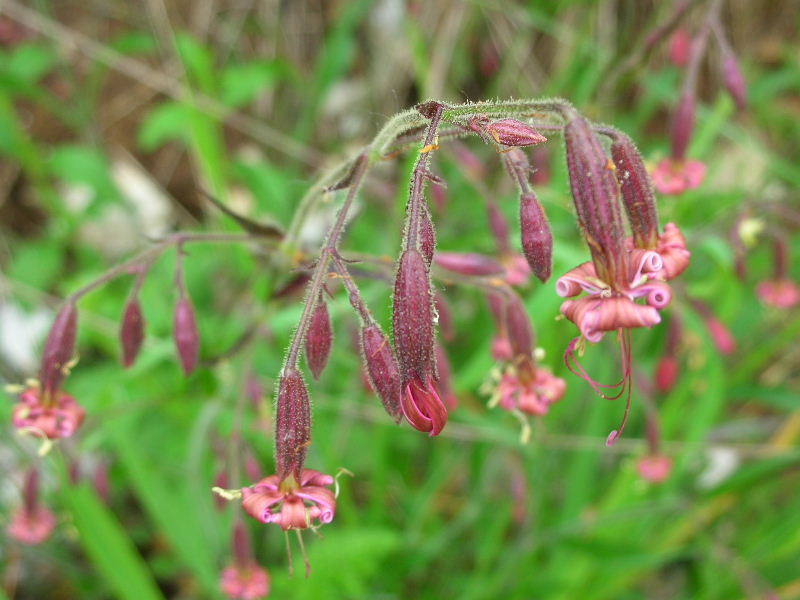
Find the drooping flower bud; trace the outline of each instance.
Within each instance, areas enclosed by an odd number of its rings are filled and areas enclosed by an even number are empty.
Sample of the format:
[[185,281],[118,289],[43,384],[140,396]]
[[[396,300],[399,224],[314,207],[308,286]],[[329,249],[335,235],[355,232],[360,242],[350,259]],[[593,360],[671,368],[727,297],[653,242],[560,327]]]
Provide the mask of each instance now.
[[534,336],[532,327],[524,305],[518,295],[514,293],[511,293],[505,298],[506,302],[505,308],[506,330],[514,357],[523,357],[528,358],[532,356],[534,344]]
[[38,470],[32,468],[27,472],[23,490],[23,505],[14,515],[11,519],[7,529],[8,537],[27,545],[37,545],[48,539],[56,524],[56,520],[54,514],[39,502]]
[[570,186],[579,222],[587,241],[591,253],[597,276],[612,287],[624,289],[627,285],[628,261],[623,245],[624,233],[617,200],[618,188],[613,172],[614,164],[605,154],[602,145],[586,119],[578,115],[573,115],[566,125],[564,131]]
[[747,100],[746,84],[735,56],[729,52],[723,58],[721,66],[723,83],[726,89],[735,103],[738,110],[742,111],[746,108]]
[[73,358],[77,326],[77,310],[74,302],[68,302],[58,313],[49,333],[44,345],[39,379],[45,404],[49,403],[65,378],[70,360]]
[[436,235],[431,216],[426,204],[422,201],[421,205],[418,242],[419,244],[419,250],[425,259],[427,266],[430,266],[436,249]]
[[655,249],[658,241],[658,219],[655,199],[651,182],[644,162],[633,142],[627,135],[615,131],[611,148],[611,152],[616,168],[615,174],[618,181],[623,203],[633,235],[634,247],[644,249]]
[[400,405],[401,393],[401,382],[400,371],[391,346],[388,339],[377,324],[373,322],[363,327],[361,333],[361,344],[364,363],[371,386],[380,399],[387,413],[398,423],[402,416]]
[[120,330],[120,338],[122,349],[122,363],[125,368],[130,367],[135,361],[141,347],[144,337],[144,322],[139,301],[134,297],[129,300],[126,305],[123,314]]
[[190,300],[185,296],[180,298],[176,306],[174,314],[173,336],[183,371],[188,376],[197,366],[199,351],[199,334],[196,322],[194,310]]
[[257,600],[265,597],[269,594],[270,586],[270,580],[267,570],[259,566],[253,558],[249,536],[243,523],[237,521],[234,525],[232,537],[232,546],[234,562],[223,570],[220,579],[220,589],[226,597],[232,600]]
[[553,240],[549,224],[542,208],[536,196],[532,192],[528,194],[523,194],[520,199],[520,215],[521,241],[525,257],[531,270],[540,281],[544,282],[549,279],[552,269],[552,260]]
[[276,467],[278,478],[282,481],[291,476],[299,483],[310,439],[311,425],[311,416],[309,395],[301,374],[297,369],[290,367],[285,369],[279,383],[276,407],[275,425]]
[[401,255],[394,288],[393,305],[393,329],[396,351],[403,381],[407,382],[413,375],[424,381],[433,371],[434,318],[428,271],[422,255],[414,249],[407,249]]
[[671,130],[671,154],[673,159],[684,159],[693,131],[695,119],[695,98],[691,90],[683,93],[675,109],[672,121]]
[[434,264],[440,268],[464,275],[473,276],[487,276],[498,275],[504,272],[504,267],[500,263],[489,257],[481,254],[473,253],[445,252],[437,252],[434,257]]
[[505,146],[520,147],[540,144],[547,141],[546,137],[542,135],[532,127],[516,119],[509,118],[490,122],[485,127],[486,132],[498,143]]
[[687,30],[682,27],[677,27],[669,39],[668,48],[668,54],[670,62],[677,67],[684,67],[688,64],[691,46],[691,38]]
[[663,393],[667,393],[673,388],[679,373],[679,365],[677,357],[668,355],[664,355],[659,360],[656,368],[655,377],[655,385],[659,392]]
[[511,248],[509,244],[509,228],[507,220],[500,210],[498,204],[490,198],[487,202],[488,221],[491,232],[496,244],[498,252],[503,253],[511,252]]
[[530,177],[530,183],[534,185],[546,185],[550,180],[550,169],[551,155],[550,148],[544,144],[533,148],[531,155],[531,161],[533,168]]
[[329,357],[333,338],[331,323],[326,303],[321,293],[312,314],[305,342],[306,360],[314,378],[318,379],[325,367]]

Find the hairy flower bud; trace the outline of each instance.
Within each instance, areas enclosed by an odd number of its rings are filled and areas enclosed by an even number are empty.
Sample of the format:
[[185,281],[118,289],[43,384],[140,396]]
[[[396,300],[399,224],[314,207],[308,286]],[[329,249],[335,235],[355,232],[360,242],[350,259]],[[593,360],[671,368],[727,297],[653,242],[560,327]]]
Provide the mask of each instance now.
[[746,85],[737,60],[731,52],[723,57],[722,66],[722,72],[723,84],[740,111],[744,110],[747,104],[746,95]]
[[520,215],[521,241],[525,257],[531,270],[540,281],[544,282],[549,279],[552,269],[552,261],[553,239],[547,218],[536,196],[532,192],[528,194],[522,194],[520,200]]
[[140,304],[137,298],[131,298],[127,303],[124,310],[120,330],[120,338],[122,349],[122,363],[125,368],[130,367],[135,361],[141,347],[144,337],[144,322],[141,310]]
[[326,303],[321,293],[312,314],[305,342],[306,360],[314,378],[318,379],[325,367],[329,357],[333,338],[331,323]]
[[310,401],[306,386],[299,371],[291,367],[285,369],[279,383],[276,407],[275,428],[276,460],[276,467],[278,478],[282,481],[290,476],[294,476],[296,483],[300,481],[307,451],[307,447],[310,443],[311,421]]
[[430,266],[436,249],[436,240],[435,231],[429,210],[426,204],[422,203],[421,208],[419,230],[419,250],[424,258],[427,265]]
[[399,368],[392,349],[388,339],[377,324],[373,322],[363,327],[361,333],[361,345],[364,362],[371,386],[380,399],[387,413],[398,423],[402,416],[400,405],[401,391],[401,380]]
[[498,275],[504,272],[505,268],[500,263],[489,257],[481,254],[473,253],[443,252],[437,252],[434,257],[434,264],[443,269],[457,273],[470,276],[485,276]]
[[540,144],[547,141],[547,138],[536,131],[533,127],[515,119],[509,118],[490,122],[485,127],[486,132],[498,143],[505,146],[519,147]]
[[658,221],[655,199],[651,182],[642,157],[629,137],[621,132],[615,132],[611,148],[612,157],[616,167],[615,174],[618,180],[623,203],[633,235],[634,247],[654,250],[658,241]]
[[395,345],[402,376],[404,383],[414,375],[424,381],[433,372],[434,317],[428,271],[422,255],[414,249],[407,249],[401,255],[394,288],[393,307],[393,329]]
[[500,253],[504,253],[511,252],[511,248],[509,244],[509,227],[506,219],[496,202],[488,199],[487,204],[488,219],[490,230]]
[[506,329],[508,337],[514,357],[523,357],[528,358],[532,356],[534,343],[534,336],[532,327],[524,305],[518,295],[511,293],[506,299],[505,311]]
[[68,302],[58,313],[49,333],[44,345],[39,379],[41,384],[43,394],[46,404],[59,388],[67,372],[68,365],[73,356],[77,329],[77,310],[74,302]]
[[173,336],[183,371],[187,376],[197,367],[199,347],[199,334],[196,322],[194,310],[190,300],[185,297],[181,297],[176,306],[174,314]]
[[587,241],[598,277],[613,287],[623,288],[627,286],[628,259],[623,247],[624,233],[617,200],[618,188],[613,172],[615,164],[605,155],[602,145],[586,119],[576,115],[569,120],[564,129],[567,163],[571,190],[579,222]]
[[693,93],[686,91],[680,98],[674,113],[671,128],[671,150],[672,158],[679,159],[684,158],[693,132],[695,117],[695,98]]

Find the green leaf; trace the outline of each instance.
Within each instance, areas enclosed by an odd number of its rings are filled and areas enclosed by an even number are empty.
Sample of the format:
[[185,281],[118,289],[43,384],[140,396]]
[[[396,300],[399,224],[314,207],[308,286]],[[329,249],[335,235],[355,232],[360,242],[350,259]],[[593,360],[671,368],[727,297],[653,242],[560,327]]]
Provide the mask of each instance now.
[[52,71],[57,62],[57,57],[52,47],[31,43],[18,45],[2,64],[0,68],[9,76],[25,83],[35,83]]
[[168,101],[155,107],[142,121],[138,134],[138,144],[144,151],[153,151],[168,141],[178,140],[188,144],[190,132],[190,108],[177,102]]
[[238,107],[245,105],[255,100],[262,91],[270,86],[278,79],[280,69],[277,63],[262,61],[230,65],[223,69],[221,77],[221,98],[223,103],[229,106]]
[[134,547],[121,524],[99,499],[90,487],[84,484],[77,486],[64,486],[62,494],[71,512],[75,526],[78,530],[80,542],[90,561],[116,597],[125,600],[158,600],[163,598],[145,563]]
[[180,56],[183,62],[187,75],[192,83],[205,93],[210,95],[214,94],[216,80],[213,55],[209,49],[201,44],[188,33],[178,33],[174,39]]

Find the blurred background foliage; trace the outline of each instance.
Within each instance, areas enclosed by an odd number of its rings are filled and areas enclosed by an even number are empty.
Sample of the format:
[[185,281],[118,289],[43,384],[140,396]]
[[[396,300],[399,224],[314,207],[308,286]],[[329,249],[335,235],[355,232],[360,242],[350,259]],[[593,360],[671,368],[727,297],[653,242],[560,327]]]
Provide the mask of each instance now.
[[[439,283],[451,306],[456,338],[447,343],[460,405],[441,437],[432,439],[388,419],[362,382],[353,336],[356,321],[342,293],[331,304],[336,335],[331,363],[312,391],[316,422],[308,467],[330,472],[347,467],[335,522],[307,540],[313,574],[288,578],[284,540],[279,529],[250,522],[260,563],[270,568],[274,598],[710,598],[800,598],[800,473],[798,384],[800,312],[765,307],[755,295],[755,285],[773,274],[769,235],[781,230],[798,256],[800,162],[800,1],[730,0],[722,15],[748,83],[749,107],[741,115],[721,90],[713,56],[702,72],[697,127],[689,155],[708,164],[708,176],[699,189],[659,200],[662,220],[680,223],[694,255],[668,315],[682,315],[679,382],[662,395],[649,383],[665,344],[666,326],[633,332],[637,388],[626,436],[610,450],[602,442],[621,416],[622,404],[602,400],[563,367],[561,355],[575,328],[559,319],[554,284],[531,283],[523,293],[548,365],[568,381],[568,395],[535,425],[530,445],[519,445],[517,421],[501,410],[487,411],[480,388],[494,366],[488,350],[493,331],[485,301],[477,291]],[[643,53],[645,34],[671,15],[671,2],[608,0],[515,3],[503,0],[461,2],[177,0],[118,1],[4,0],[0,10],[0,376],[8,384],[36,374],[38,349],[60,299],[159,236],[176,229],[237,231],[237,225],[208,204],[198,190],[208,190],[241,214],[286,226],[313,175],[363,146],[390,115],[429,97],[454,102],[489,98],[563,96],[592,118],[629,132],[652,163],[668,154],[668,116],[678,96],[682,71],[668,62],[666,44]],[[141,290],[148,338],[134,368],[118,366],[117,324],[131,281],[123,278],[81,300],[80,361],[65,387],[89,412],[77,437],[39,460],[34,443],[6,429],[0,449],[0,514],[4,524],[20,501],[21,473],[33,462],[45,464],[44,498],[60,521],[51,539],[34,548],[3,541],[1,598],[218,598],[217,575],[229,558],[229,533],[236,505],[216,510],[210,488],[221,469],[247,374],[256,372],[266,390],[260,405],[246,404],[243,436],[265,475],[272,472],[271,387],[300,308],[298,293],[273,296],[292,274],[269,272],[261,249],[192,245],[186,263],[187,286],[197,309],[205,367],[184,380],[175,359],[171,334],[174,253],[161,258]],[[401,158],[384,164],[370,177],[343,248],[390,258],[398,252],[410,161]],[[440,249],[493,252],[481,196],[455,154],[446,148],[435,157],[435,169],[447,182],[447,204],[435,213]],[[551,141],[551,182],[537,189],[553,224],[556,275],[588,257],[572,217],[560,140]],[[675,463],[667,481],[654,485],[637,476],[636,461],[647,453],[642,396],[659,406],[664,451]],[[473,140],[469,147],[485,161],[486,185],[515,224],[517,197],[492,150]],[[722,355],[688,298],[704,301],[731,330],[738,347]],[[737,277],[731,233],[745,217],[764,231],[746,250],[747,276]],[[588,350],[584,364],[598,379],[612,380],[618,371],[612,339]],[[389,285],[364,280],[363,294],[388,329]],[[109,469],[109,495],[105,501],[89,483],[97,467]],[[327,218],[327,205],[305,231],[311,248]],[[255,326],[260,336],[247,349],[229,356],[229,350]],[[78,465],[80,484],[69,484],[68,464]],[[702,7],[688,13],[687,27],[701,19]],[[4,396],[5,415],[16,398]]]

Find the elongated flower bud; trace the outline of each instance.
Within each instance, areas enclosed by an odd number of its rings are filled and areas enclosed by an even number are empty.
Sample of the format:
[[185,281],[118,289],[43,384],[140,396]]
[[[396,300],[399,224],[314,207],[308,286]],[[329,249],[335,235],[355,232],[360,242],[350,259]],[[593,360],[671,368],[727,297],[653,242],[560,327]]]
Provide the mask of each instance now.
[[684,159],[693,131],[695,119],[695,99],[693,93],[689,92],[685,92],[681,97],[677,105],[673,116],[671,134],[671,149],[672,157],[676,159]]
[[743,111],[746,107],[747,102],[746,97],[746,85],[737,60],[732,53],[728,53],[723,59],[722,64],[722,75],[724,86],[734,101],[738,110]]
[[514,357],[531,357],[533,353],[534,337],[533,330],[528,316],[524,306],[518,295],[513,293],[505,298],[506,302],[505,311],[506,329]]
[[585,118],[576,115],[572,117],[565,127],[564,134],[570,186],[579,222],[588,243],[598,277],[611,286],[623,288],[627,286],[628,259],[623,246],[624,234],[617,200],[618,188],[613,172],[613,162],[605,155],[602,145]]
[[502,145],[517,147],[534,145],[546,142],[547,138],[536,131],[533,127],[515,119],[508,118],[490,122],[485,128],[486,132],[498,143]]
[[407,381],[414,375],[425,381],[433,369],[434,317],[428,271],[422,255],[416,250],[408,249],[401,254],[394,287],[393,308],[393,329],[395,345],[403,381]]
[[434,257],[434,264],[441,268],[457,273],[470,276],[486,276],[497,275],[503,273],[505,269],[501,264],[490,257],[481,254],[473,253],[443,252],[437,252]]
[[540,281],[544,282],[549,279],[552,269],[552,257],[553,243],[552,234],[545,214],[536,196],[532,193],[522,194],[520,200],[520,216],[521,240],[524,254],[527,262],[532,271]]
[[333,338],[331,323],[325,300],[320,293],[316,307],[312,315],[305,342],[306,360],[314,378],[318,379],[325,367],[329,357]]
[[310,438],[311,422],[310,401],[306,386],[299,371],[294,368],[286,368],[280,380],[277,398],[275,423],[276,467],[278,478],[283,481],[292,475],[299,484]]
[[123,314],[120,331],[120,338],[122,349],[122,363],[125,368],[130,367],[135,361],[141,347],[144,337],[144,322],[141,310],[140,304],[137,298],[133,298],[128,301],[125,307]]
[[615,132],[611,148],[611,152],[616,168],[615,173],[618,181],[623,203],[631,228],[635,248],[652,249],[656,248],[658,241],[658,219],[656,209],[656,203],[651,182],[643,160],[631,139],[626,135],[620,132]]
[[173,336],[183,371],[187,376],[197,367],[199,347],[199,334],[196,322],[194,310],[190,300],[183,296],[178,302],[175,309],[174,317]]
[[74,303],[68,302],[58,313],[49,333],[44,346],[40,374],[40,380],[44,398],[50,398],[59,388],[66,375],[67,366],[73,357],[77,327],[77,310]]
[[362,328],[361,335],[361,345],[363,358],[366,370],[371,386],[380,399],[387,413],[398,423],[402,417],[400,404],[401,398],[401,380],[399,367],[388,339],[376,323],[370,323]]
[[427,265],[430,266],[436,249],[436,238],[435,231],[429,210],[424,202],[421,205],[419,232],[419,250],[424,258]]
[[499,252],[504,253],[511,252],[509,241],[509,228],[508,223],[505,217],[501,212],[497,203],[490,199],[487,203],[488,220],[490,229],[494,238]]

